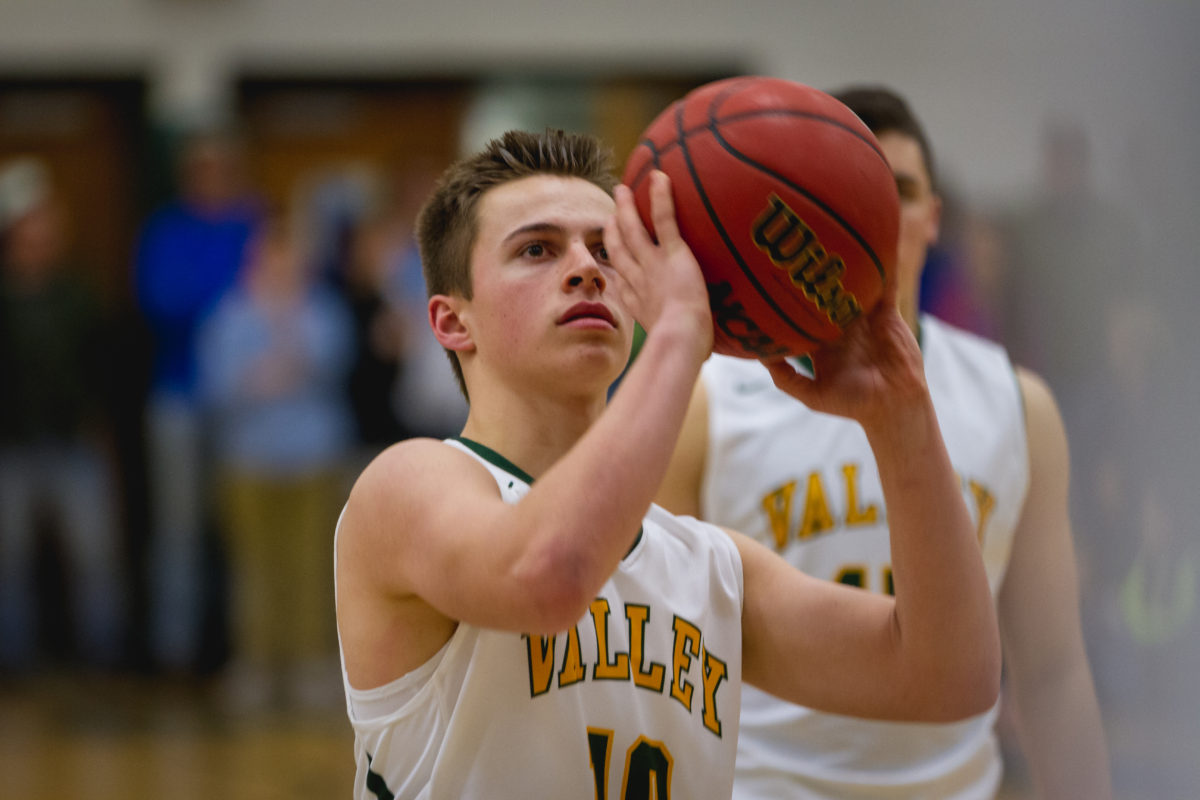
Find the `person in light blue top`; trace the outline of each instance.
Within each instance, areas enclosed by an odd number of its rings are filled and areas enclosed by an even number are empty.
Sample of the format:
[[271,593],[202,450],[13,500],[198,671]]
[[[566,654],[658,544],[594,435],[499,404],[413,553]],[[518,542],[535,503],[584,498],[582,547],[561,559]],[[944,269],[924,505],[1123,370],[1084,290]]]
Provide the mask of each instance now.
[[252,242],[242,281],[223,299],[198,333],[199,385],[213,431],[212,445],[217,478],[219,519],[230,558],[232,585],[232,665],[228,683],[239,706],[274,700],[307,702],[323,661],[331,666],[336,644],[331,616],[330,534],[343,494],[345,464],[354,440],[354,422],[345,391],[353,352],[354,322],[343,298],[316,277],[291,226],[273,218]]

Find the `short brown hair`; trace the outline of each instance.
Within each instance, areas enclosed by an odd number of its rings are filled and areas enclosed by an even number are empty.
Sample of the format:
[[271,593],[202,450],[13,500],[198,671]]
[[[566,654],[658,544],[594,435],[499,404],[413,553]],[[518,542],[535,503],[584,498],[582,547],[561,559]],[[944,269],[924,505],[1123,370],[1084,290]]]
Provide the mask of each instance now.
[[[489,142],[484,149],[453,164],[444,172],[417,216],[417,236],[428,295],[442,294],[459,296],[470,301],[473,295],[470,257],[478,230],[477,208],[479,200],[487,190],[514,180],[540,174],[559,175],[587,180],[611,194],[616,183],[612,167],[611,153],[594,136],[548,129],[540,134],[522,131],[510,131]],[[465,396],[467,391],[456,352],[447,351],[459,385]]]
[[906,100],[894,91],[884,86],[876,85],[856,85],[832,92],[834,97],[852,110],[876,136],[890,132],[900,133],[916,141],[921,151],[930,183],[936,190],[937,184],[934,160],[931,146],[921,123]]

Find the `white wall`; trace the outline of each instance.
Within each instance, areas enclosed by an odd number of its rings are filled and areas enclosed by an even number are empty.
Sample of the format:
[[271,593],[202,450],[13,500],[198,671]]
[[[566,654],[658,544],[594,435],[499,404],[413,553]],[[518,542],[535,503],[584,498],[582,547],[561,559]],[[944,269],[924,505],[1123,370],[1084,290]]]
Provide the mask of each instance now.
[[[1190,133],[1200,119],[1200,95],[1190,83],[1200,71],[1200,50],[1190,38],[1200,29],[1200,4],[1179,0],[1013,0],[1002,2],[931,0],[817,2],[813,0],[613,0],[609,2],[450,0],[419,2],[369,0],[4,0],[0,5],[0,70],[135,69],[151,75],[157,113],[166,118],[209,113],[226,103],[229,78],[242,66],[291,65],[305,70],[472,73],[519,65],[553,68],[737,66],[827,87],[858,80],[884,80],[905,90],[925,117],[948,174],[972,196],[991,200],[1013,194],[1027,184],[1036,168],[1037,125],[1051,109],[1078,115],[1094,132],[1102,184],[1119,188],[1125,143],[1149,125]],[[1182,136],[1172,139],[1184,154]]]

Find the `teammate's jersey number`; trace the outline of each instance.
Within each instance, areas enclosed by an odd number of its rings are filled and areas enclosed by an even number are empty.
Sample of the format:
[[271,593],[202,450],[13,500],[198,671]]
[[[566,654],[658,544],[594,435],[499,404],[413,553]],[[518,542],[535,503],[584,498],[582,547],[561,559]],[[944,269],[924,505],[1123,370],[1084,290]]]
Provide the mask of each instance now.
[[[673,764],[669,751],[662,743],[640,736],[626,751],[624,770],[619,800],[669,800],[672,768]],[[597,800],[608,800],[608,782],[611,760],[614,731],[588,727],[587,732],[595,784],[595,795]]]
[[894,586],[892,570],[890,565],[886,565],[879,570],[878,584],[873,583],[873,577],[866,566],[859,564],[845,566],[836,573],[835,581],[847,585],[865,589],[874,592],[894,596]]

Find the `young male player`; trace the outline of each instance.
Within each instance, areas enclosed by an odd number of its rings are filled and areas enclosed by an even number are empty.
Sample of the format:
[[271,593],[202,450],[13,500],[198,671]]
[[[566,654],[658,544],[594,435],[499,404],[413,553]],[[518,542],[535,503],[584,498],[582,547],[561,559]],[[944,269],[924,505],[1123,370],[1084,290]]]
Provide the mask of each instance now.
[[[872,128],[895,174],[902,205],[897,271],[899,311],[921,344],[927,380],[943,436],[969,508],[998,607],[1011,692],[1032,777],[1041,798],[1110,797],[1106,747],[1081,632],[1068,505],[1068,448],[1055,401],[1042,380],[1022,368],[1015,371],[1003,348],[918,313],[917,296],[926,251],[938,234],[940,202],[933,185],[930,150],[921,126],[903,99],[884,88],[860,87],[836,95]],[[677,513],[687,513],[749,533],[809,575],[887,596],[904,585],[888,530],[899,522],[892,501],[881,493],[879,468],[858,425],[801,405],[773,387],[767,371],[758,362],[714,356],[704,367],[659,503]],[[750,689],[744,693],[735,792],[737,798],[992,798],[1001,782],[1001,762],[993,730],[997,709],[951,724],[919,725],[853,719],[805,708]]]
[[[898,591],[895,600],[808,578],[755,542],[650,505],[669,460],[700,366],[711,351],[712,326],[705,286],[694,257],[678,235],[667,176],[655,174],[651,192],[656,243],[647,235],[625,186],[615,189],[598,142],[589,137],[511,132],[448,170],[419,217],[419,235],[428,284],[430,325],[459,370],[471,407],[462,436],[452,441],[409,440],[389,448],[362,472],[344,510],[336,542],[337,609],[349,715],[356,734],[356,797],[729,797],[743,679],[788,699],[846,714],[948,720],[980,712],[994,703],[998,682],[998,632],[972,527],[937,430],[916,343],[891,303],[850,329],[842,346],[817,357],[820,379],[812,383],[781,362],[771,369],[780,385],[817,409],[852,416],[867,431],[890,506]],[[639,357],[607,404],[606,390],[626,365],[635,318],[649,331]]]

